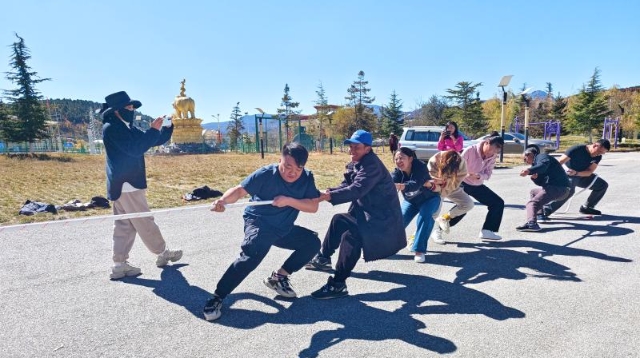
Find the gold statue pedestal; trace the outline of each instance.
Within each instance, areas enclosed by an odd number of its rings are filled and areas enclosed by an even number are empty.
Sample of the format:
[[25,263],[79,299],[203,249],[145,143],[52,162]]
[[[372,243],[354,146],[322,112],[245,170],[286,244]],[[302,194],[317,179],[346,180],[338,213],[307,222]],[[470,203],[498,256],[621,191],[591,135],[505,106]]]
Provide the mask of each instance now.
[[202,119],[194,118],[173,118],[172,121],[174,126],[174,130],[172,136],[172,143],[178,144],[193,143],[202,143],[202,126],[201,128]]

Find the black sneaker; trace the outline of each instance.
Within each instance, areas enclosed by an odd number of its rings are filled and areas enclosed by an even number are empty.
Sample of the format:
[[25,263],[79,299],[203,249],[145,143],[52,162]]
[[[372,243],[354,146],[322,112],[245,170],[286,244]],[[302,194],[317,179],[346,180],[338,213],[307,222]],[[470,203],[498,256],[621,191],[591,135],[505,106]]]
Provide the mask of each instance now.
[[272,289],[277,292],[277,294],[284,297],[293,298],[297,297],[296,293],[293,289],[290,283],[288,276],[281,276],[276,274],[274,271],[270,276],[264,279],[263,282],[266,286]]
[[328,279],[327,284],[323,286],[323,287],[316,291],[312,292],[311,296],[316,299],[329,299],[343,297],[348,295],[346,283],[341,283],[334,281],[333,277],[330,276]]
[[537,232],[541,230],[540,226],[535,222],[531,222],[528,222],[521,226],[516,227],[517,232],[518,231],[527,232]]
[[581,206],[579,210],[580,213],[590,215],[601,215],[601,211],[595,209],[590,207]]
[[322,256],[318,253],[309,263],[305,265],[305,268],[311,270],[328,271],[332,271],[332,265],[331,260],[330,258],[326,258]]
[[215,294],[211,299],[208,300],[203,310],[204,316],[207,321],[212,321],[218,319],[221,315],[222,299]]
[[538,214],[537,217],[537,221],[540,222],[545,222],[550,221],[550,218],[546,215],[542,214]]

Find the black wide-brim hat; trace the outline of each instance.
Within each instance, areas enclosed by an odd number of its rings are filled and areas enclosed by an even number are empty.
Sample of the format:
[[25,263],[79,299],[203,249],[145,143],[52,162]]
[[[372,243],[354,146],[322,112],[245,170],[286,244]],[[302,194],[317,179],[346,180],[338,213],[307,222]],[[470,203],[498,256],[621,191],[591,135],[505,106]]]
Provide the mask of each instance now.
[[131,100],[128,94],[124,91],[120,91],[109,95],[105,97],[105,103],[103,103],[101,111],[103,117],[113,112],[113,111],[121,109],[129,105],[133,105],[135,109],[141,107],[141,102],[137,100]]

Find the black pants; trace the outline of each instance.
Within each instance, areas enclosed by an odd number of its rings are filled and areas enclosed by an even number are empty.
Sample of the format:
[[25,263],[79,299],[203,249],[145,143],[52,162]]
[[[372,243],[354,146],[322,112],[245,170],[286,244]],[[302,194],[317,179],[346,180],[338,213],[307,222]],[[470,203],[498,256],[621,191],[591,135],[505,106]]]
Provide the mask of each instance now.
[[263,225],[259,226],[252,220],[245,220],[245,237],[241,247],[241,252],[239,256],[226,271],[218,283],[214,293],[223,299],[234,290],[262,261],[272,246],[287,249],[294,251],[281,267],[290,274],[299,270],[315,256],[321,246],[317,233],[308,229],[294,225],[291,231],[285,236],[278,235],[270,227]]
[[[571,185],[569,195],[564,199],[552,202],[544,206],[544,212],[549,215],[556,211],[566,203],[575,193],[575,187],[587,188],[595,178],[595,173],[588,177],[581,177],[573,176],[569,177]],[[591,188],[591,192],[583,206],[591,208],[594,208],[604,196],[608,188],[608,183],[599,176]]]
[[[466,193],[482,204],[487,206],[488,209],[482,229],[494,232],[498,232],[500,227],[504,209],[504,200],[490,189],[483,184],[478,186],[470,185],[463,182],[461,185]],[[465,214],[455,217],[450,220],[450,227],[455,225],[467,214]]]
[[320,255],[326,258],[330,258],[338,248],[340,249],[335,268],[334,280],[337,282],[344,282],[350,275],[361,256],[363,242],[357,224],[356,219],[350,215],[346,214],[337,214],[333,216],[328,230],[322,244]]

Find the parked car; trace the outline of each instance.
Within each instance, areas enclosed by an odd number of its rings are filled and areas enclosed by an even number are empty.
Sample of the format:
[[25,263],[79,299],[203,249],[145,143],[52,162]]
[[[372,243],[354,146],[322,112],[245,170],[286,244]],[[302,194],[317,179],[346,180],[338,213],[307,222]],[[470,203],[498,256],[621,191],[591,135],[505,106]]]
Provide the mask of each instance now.
[[[504,154],[522,154],[524,150],[525,137],[522,133],[509,132],[505,132],[504,137],[505,142],[504,147]],[[528,141],[529,144],[535,144],[539,146],[541,150],[547,153],[551,153],[556,151],[556,142],[548,140],[540,139],[529,138]],[[475,144],[482,141],[491,135],[486,135],[481,137],[480,137],[475,140],[471,141],[471,144]]]
[[[399,141],[399,147],[407,147],[415,151],[418,159],[425,161],[438,152],[438,142],[441,132],[446,128],[443,126],[416,126],[414,127],[405,127]],[[465,139],[463,147],[465,148],[472,144],[462,132],[461,134]]]

